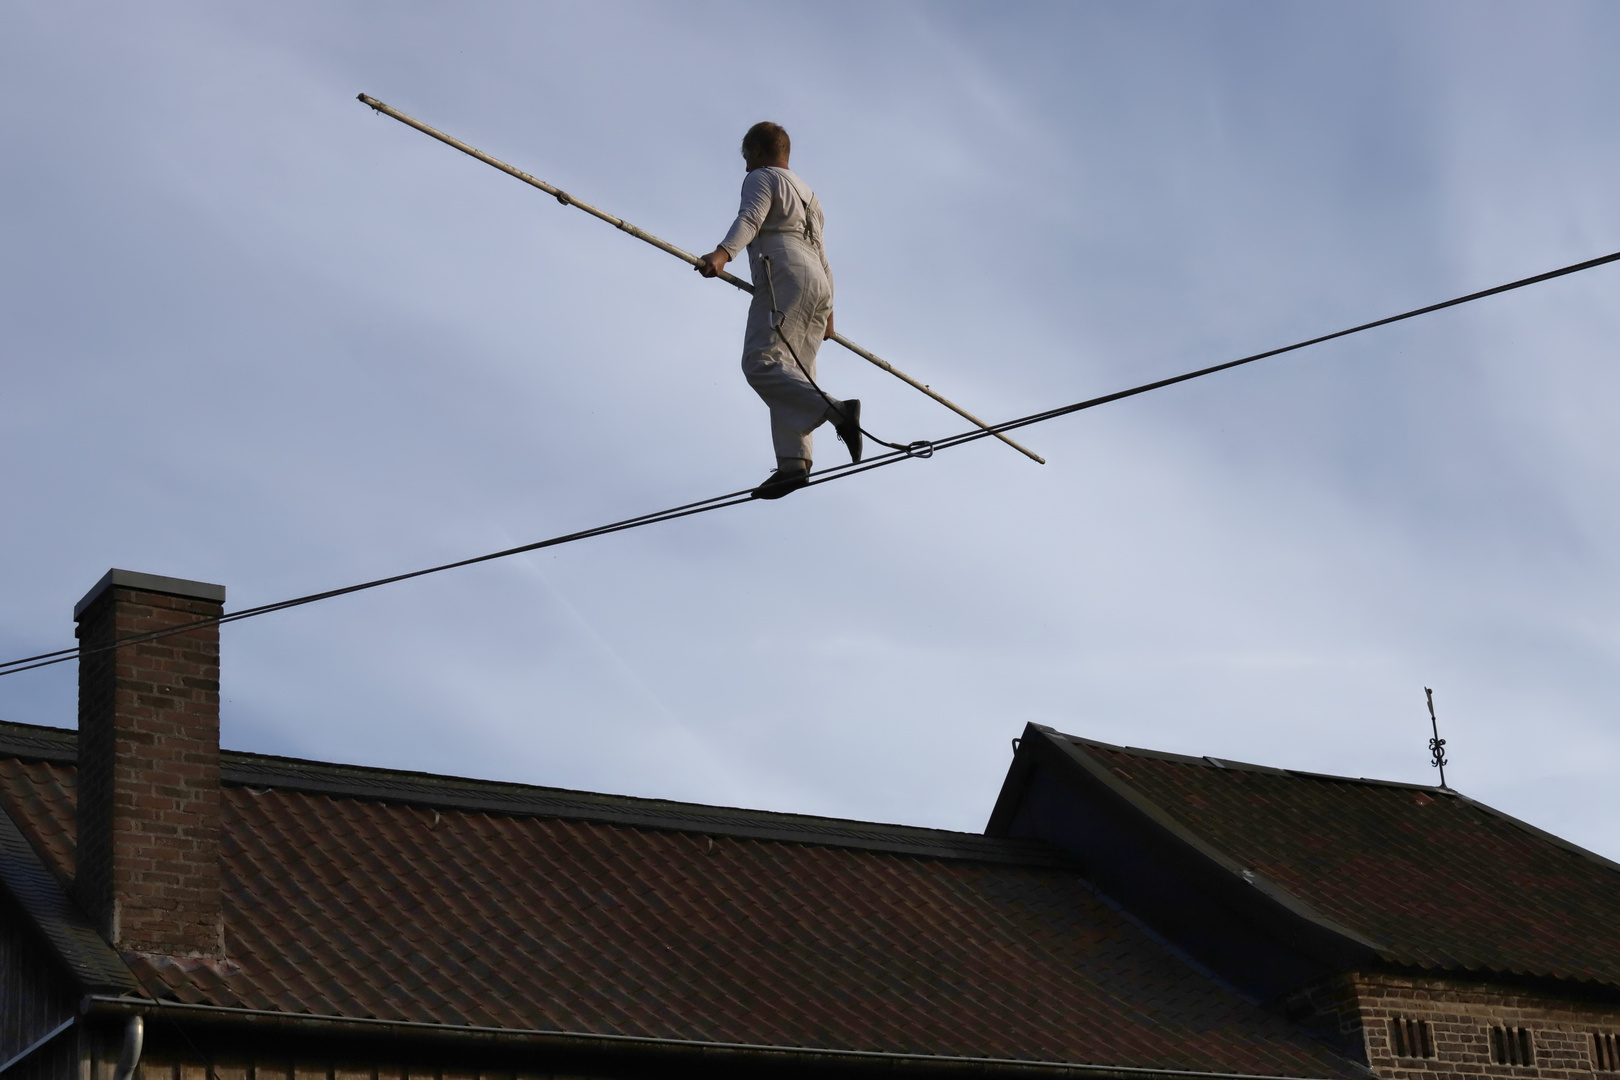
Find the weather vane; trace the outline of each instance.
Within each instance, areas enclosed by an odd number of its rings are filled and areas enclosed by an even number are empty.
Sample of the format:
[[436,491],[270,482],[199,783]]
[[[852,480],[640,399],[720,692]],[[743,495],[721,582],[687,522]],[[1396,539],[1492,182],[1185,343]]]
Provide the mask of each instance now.
[[1440,769],[1440,786],[1445,789],[1447,785],[1445,777],[1444,768],[1447,762],[1444,751],[1446,740],[1440,738],[1433,704],[1432,689],[1425,687],[1425,692],[1433,730],[1433,736],[1429,742],[1429,747],[1432,757],[1431,766]]

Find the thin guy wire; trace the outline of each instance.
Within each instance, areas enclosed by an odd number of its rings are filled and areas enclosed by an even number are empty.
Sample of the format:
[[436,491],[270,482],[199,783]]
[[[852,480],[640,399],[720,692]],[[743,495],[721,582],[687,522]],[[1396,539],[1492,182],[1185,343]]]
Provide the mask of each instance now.
[[[291,608],[457,568],[749,502],[752,498],[747,489],[521,546],[253,608],[158,631],[131,636],[91,648],[75,647],[0,663],[0,677],[130,645]],[[999,432],[1028,426],[1226,370],[1618,261],[1620,252],[1610,254],[1306,340],[1083,401],[937,440],[933,444],[935,452],[981,439]],[[814,486],[920,456],[903,451],[893,451],[861,463],[836,466],[813,473],[808,486]]]

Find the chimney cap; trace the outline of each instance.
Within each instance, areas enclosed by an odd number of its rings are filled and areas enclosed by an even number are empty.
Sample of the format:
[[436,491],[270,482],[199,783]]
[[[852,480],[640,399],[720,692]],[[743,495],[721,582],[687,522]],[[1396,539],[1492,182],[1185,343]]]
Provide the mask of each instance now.
[[108,589],[117,586],[164,594],[209,601],[223,604],[226,594],[226,586],[114,568],[109,570],[85,595],[75,606],[73,616],[76,622],[83,612]]

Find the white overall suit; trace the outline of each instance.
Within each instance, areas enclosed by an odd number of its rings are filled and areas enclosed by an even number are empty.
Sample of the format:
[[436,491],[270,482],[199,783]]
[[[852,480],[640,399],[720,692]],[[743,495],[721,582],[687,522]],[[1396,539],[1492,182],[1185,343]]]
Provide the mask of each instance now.
[[[816,356],[833,308],[833,281],[822,241],[824,217],[817,198],[794,173],[784,168],[765,166],[750,171],[743,182],[739,214],[720,246],[734,258],[746,247],[755,288],[745,331],[742,368],[750,385],[769,407],[773,443],[777,457],[812,460],[812,430],[829,418],[829,401],[810,383],[816,372]],[[776,307],[785,314],[780,330],[797,354],[798,364],[772,326],[772,286]],[[769,286],[763,259],[769,258]]]

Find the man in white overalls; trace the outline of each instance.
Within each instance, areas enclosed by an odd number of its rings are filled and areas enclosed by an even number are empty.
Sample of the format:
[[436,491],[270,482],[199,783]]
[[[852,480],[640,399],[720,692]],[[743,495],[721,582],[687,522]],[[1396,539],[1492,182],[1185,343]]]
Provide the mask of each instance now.
[[750,127],[741,144],[748,173],[743,184],[739,214],[715,251],[701,258],[696,270],[711,278],[746,247],[755,288],[746,326],[742,363],[745,378],[769,407],[777,470],[751,494],[758,498],[776,499],[806,485],[812,462],[812,431],[824,422],[831,422],[856,463],[861,458],[860,402],[833,399],[815,386],[816,357],[821,341],[833,335],[833,282],[822,240],[824,217],[817,198],[789,168],[790,139],[778,124],[763,122]]

